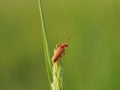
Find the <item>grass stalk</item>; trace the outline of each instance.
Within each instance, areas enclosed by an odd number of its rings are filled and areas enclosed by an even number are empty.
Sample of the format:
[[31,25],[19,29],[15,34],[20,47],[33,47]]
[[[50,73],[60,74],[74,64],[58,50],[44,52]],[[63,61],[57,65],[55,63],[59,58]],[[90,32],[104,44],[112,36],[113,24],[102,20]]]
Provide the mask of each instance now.
[[52,61],[50,57],[48,45],[46,31],[45,20],[43,12],[42,1],[40,0],[38,0],[39,10],[41,22],[42,27],[42,31],[43,43],[44,48],[45,60],[47,71],[49,81],[50,89],[55,90],[63,90],[62,79],[62,65],[60,64],[62,64],[61,60],[56,60],[58,61],[53,64],[50,62]]
[[42,32],[43,42],[44,50],[45,58],[45,62],[47,71],[49,82],[49,86],[51,84],[52,80],[52,68],[50,56],[49,52],[47,39],[46,30],[45,20],[43,12],[42,1],[40,0],[38,0],[38,3],[40,16],[42,28]]

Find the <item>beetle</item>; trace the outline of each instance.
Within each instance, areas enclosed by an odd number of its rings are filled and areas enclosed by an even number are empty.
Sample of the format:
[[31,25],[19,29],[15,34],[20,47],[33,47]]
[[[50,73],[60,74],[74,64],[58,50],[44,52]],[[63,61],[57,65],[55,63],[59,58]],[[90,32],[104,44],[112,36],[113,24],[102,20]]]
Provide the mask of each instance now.
[[68,46],[67,42],[70,40],[73,34],[73,32],[68,38],[66,41],[66,43],[64,43],[57,45],[55,49],[54,48],[54,53],[52,57],[52,63],[54,63],[59,59],[61,58],[64,53],[65,55],[65,48],[69,47]]
[[66,46],[67,48],[68,46],[68,44],[65,43],[57,45],[56,50],[55,48],[54,53],[52,57],[52,62],[55,63],[58,59],[62,57],[62,54],[64,54]]

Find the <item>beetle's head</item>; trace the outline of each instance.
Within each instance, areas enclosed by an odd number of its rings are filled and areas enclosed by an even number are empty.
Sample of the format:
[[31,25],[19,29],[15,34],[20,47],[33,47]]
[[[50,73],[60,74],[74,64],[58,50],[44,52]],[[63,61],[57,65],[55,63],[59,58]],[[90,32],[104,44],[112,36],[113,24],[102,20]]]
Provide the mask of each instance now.
[[62,48],[68,47],[68,44],[64,43],[60,45]]

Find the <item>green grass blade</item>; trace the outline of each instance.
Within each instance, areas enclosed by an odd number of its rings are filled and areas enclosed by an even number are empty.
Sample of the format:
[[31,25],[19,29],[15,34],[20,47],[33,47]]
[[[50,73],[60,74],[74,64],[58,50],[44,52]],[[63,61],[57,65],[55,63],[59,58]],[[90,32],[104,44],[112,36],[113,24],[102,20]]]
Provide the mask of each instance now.
[[45,61],[48,75],[49,83],[50,85],[52,81],[52,67],[51,60],[49,52],[47,38],[46,33],[46,29],[44,16],[43,13],[42,4],[41,0],[38,0],[39,9],[41,21],[42,27],[42,32],[43,42],[45,57]]

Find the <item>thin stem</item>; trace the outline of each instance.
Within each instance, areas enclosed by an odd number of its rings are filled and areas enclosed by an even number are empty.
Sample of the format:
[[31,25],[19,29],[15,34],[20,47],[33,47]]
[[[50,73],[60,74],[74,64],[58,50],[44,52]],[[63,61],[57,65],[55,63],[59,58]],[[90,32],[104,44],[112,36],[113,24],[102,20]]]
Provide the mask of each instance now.
[[41,21],[42,28],[43,42],[44,49],[45,57],[46,60],[45,61],[48,75],[49,82],[49,86],[51,84],[52,80],[52,72],[51,74],[52,70],[51,65],[51,61],[48,48],[48,44],[46,35],[46,31],[45,20],[43,12],[42,1],[40,0],[38,0],[39,10]]

